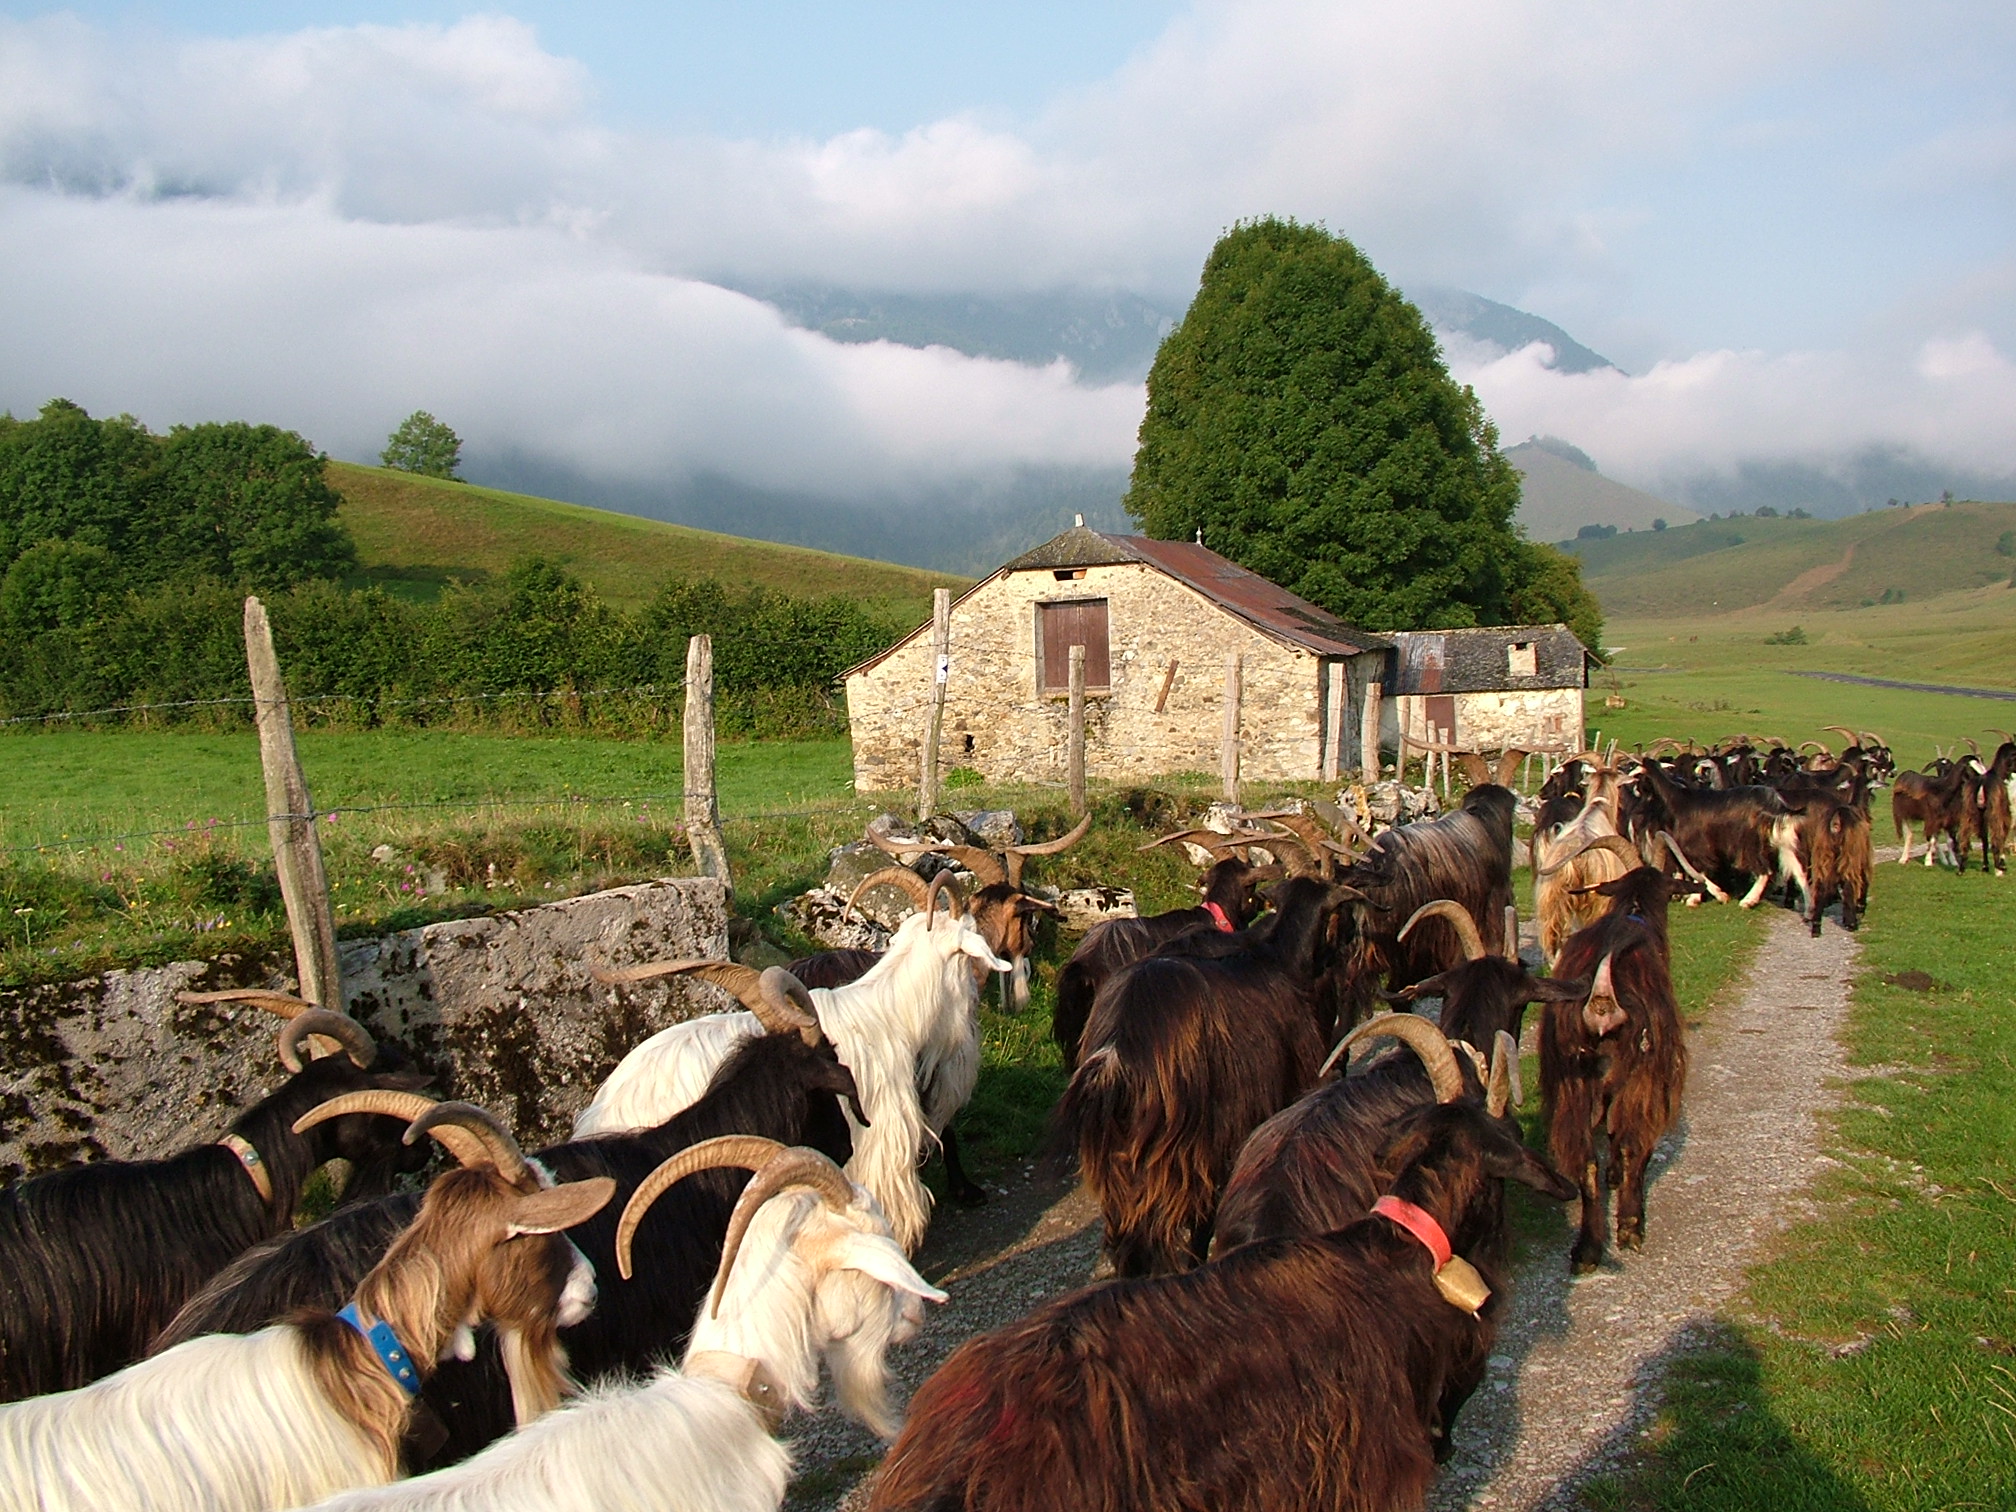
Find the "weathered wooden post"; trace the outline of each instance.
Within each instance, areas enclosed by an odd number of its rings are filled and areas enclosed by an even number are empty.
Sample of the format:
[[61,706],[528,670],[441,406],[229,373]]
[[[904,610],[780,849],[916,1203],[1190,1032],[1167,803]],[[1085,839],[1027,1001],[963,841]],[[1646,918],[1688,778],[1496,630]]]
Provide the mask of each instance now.
[[264,606],[257,597],[247,597],[244,608],[244,634],[267,800],[269,836],[294,946],[302,999],[337,1012],[344,1008],[333,915],[312,800],[299,764],[291,726],[291,713]]
[[1224,666],[1223,726],[1221,737],[1221,773],[1225,800],[1236,804],[1239,800],[1240,766],[1240,738],[1243,665],[1241,654],[1235,651],[1227,653]]
[[1504,955],[1516,963],[1520,957],[1518,912],[1516,903],[1509,903],[1505,906],[1504,915],[1505,942]]
[[1075,644],[1069,648],[1067,759],[1067,776],[1071,808],[1074,815],[1082,816],[1087,810],[1085,747],[1085,645]]
[[1362,779],[1367,785],[1377,783],[1381,776],[1380,753],[1380,729],[1383,686],[1379,681],[1368,680],[1365,687],[1361,715],[1360,747]]
[[1334,783],[1340,780],[1346,713],[1346,690],[1348,686],[1345,662],[1336,659],[1327,665],[1327,714],[1321,774],[1323,782]]
[[732,893],[732,882],[721,829],[715,773],[714,694],[710,635],[700,634],[689,638],[686,676],[683,733],[683,781],[685,826],[698,874],[720,880]]
[[928,730],[922,746],[918,814],[919,821],[928,819],[937,811],[941,731],[949,670],[949,628],[950,590],[940,587],[934,591],[933,640],[931,709]]

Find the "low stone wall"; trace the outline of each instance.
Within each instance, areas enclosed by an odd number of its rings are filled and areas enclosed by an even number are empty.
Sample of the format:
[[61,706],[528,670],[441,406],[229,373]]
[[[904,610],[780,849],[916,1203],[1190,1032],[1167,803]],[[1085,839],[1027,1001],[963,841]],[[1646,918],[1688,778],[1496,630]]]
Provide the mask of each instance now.
[[[528,1149],[564,1137],[573,1116],[625,1051],[661,1027],[728,1005],[718,990],[680,980],[617,990],[593,982],[589,968],[678,956],[728,957],[726,898],[720,883],[707,879],[665,879],[489,917],[449,922],[341,947],[348,1010],[383,1039],[400,1041],[435,1077],[439,1094],[480,1102],[510,1119]],[[0,1181],[83,1158],[154,1158],[221,1133],[234,1115],[285,1080],[273,1046],[280,1020],[260,1009],[179,1005],[175,992],[236,986],[293,987],[291,956],[184,962],[0,992]]]

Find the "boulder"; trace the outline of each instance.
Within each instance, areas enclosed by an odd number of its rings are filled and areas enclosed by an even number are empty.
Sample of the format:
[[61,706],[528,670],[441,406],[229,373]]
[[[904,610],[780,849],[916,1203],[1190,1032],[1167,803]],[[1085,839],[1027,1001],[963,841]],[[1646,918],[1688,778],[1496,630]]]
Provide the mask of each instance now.
[[1135,897],[1130,888],[1093,887],[1068,890],[1058,894],[1054,900],[1062,912],[1058,927],[1068,932],[1084,933],[1103,920],[1111,918],[1137,918],[1138,914]]
[[[850,919],[845,916],[848,896],[821,886],[780,904],[776,911],[802,934],[823,949],[887,949],[892,931],[865,914],[865,909],[858,907]],[[870,891],[869,898],[889,890],[878,888]]]

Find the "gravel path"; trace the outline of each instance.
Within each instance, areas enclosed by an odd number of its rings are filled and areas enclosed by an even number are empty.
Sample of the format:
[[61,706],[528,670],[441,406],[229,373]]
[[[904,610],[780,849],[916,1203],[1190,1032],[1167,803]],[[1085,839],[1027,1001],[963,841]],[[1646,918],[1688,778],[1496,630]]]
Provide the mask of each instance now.
[[[1458,1420],[1458,1451],[1430,1499],[1435,1510],[1575,1508],[1574,1486],[1617,1465],[1656,1410],[1660,1365],[1695,1341],[1737,1289],[1772,1229],[1807,1212],[1803,1194],[1821,1156],[1815,1114],[1836,1098],[1830,1084],[1845,1071],[1839,1044],[1855,957],[1853,939],[1832,925],[1815,941],[1790,913],[1773,909],[1769,933],[1740,999],[1689,1034],[1692,1063],[1682,1123],[1655,1154],[1645,1249],[1624,1263],[1571,1282],[1566,1263],[1568,1228],[1520,1268],[1490,1376]],[[1097,1255],[1097,1210],[1076,1185],[1040,1183],[1025,1176],[981,1209],[941,1208],[919,1264],[952,1298],[933,1313],[922,1337],[893,1357],[906,1396],[964,1338],[1020,1317],[1041,1300],[1084,1284]],[[880,1445],[830,1410],[793,1432],[800,1474],[788,1507],[862,1509]]]

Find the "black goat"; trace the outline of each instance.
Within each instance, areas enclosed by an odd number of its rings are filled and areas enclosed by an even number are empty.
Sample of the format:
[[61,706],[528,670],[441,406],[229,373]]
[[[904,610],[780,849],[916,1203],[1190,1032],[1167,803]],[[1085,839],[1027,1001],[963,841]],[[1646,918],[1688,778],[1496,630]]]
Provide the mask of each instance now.
[[1256,928],[1232,934],[1196,930],[1106,980],[1093,1005],[1083,1041],[1085,1051],[1055,1114],[1055,1148],[1076,1151],[1082,1176],[1103,1211],[1107,1252],[1121,1275],[1144,1275],[1196,1265],[1205,1255],[1220,1187],[1251,1131],[1313,1084],[1325,1049],[1315,994],[1328,914],[1360,894],[1311,877],[1293,877],[1277,885],[1274,916]]
[[[728,1222],[749,1171],[722,1167],[683,1181],[654,1205],[635,1235],[633,1280],[623,1280],[615,1263],[615,1230],[629,1193],[667,1157],[700,1141],[724,1134],[748,1134],[813,1148],[842,1164],[851,1156],[851,1140],[837,1099],[855,1097],[853,1079],[828,1046],[809,1048],[796,1034],[771,1034],[746,1041],[724,1063],[702,1099],[654,1129],[557,1145],[529,1157],[559,1184],[604,1175],[617,1181],[616,1195],[598,1214],[566,1233],[595,1266],[600,1298],[586,1321],[559,1332],[573,1371],[584,1381],[650,1368],[681,1348],[718,1267]],[[417,1209],[417,1197],[399,1196],[361,1206],[248,1255],[185,1308],[152,1347],[155,1353],[198,1334],[254,1331],[300,1307],[340,1305]],[[486,1339],[474,1362],[444,1361],[422,1395],[447,1432],[438,1443],[409,1445],[410,1470],[458,1462],[511,1429],[514,1421],[508,1380],[494,1343]]]
[[1513,827],[1518,796],[1503,786],[1488,784],[1470,789],[1457,812],[1431,822],[1408,825],[1385,831],[1368,854],[1341,871],[1338,878],[1363,894],[1366,903],[1357,912],[1357,938],[1348,951],[1342,950],[1325,983],[1337,1027],[1349,1027],[1366,1017],[1382,984],[1395,989],[1414,984],[1464,960],[1461,943],[1447,919],[1429,919],[1403,943],[1398,931],[1423,905],[1442,898],[1454,901],[1471,917],[1488,951],[1500,951],[1506,910],[1512,902]]
[[[1501,1117],[1517,1099],[1517,1055],[1526,1003],[1582,1000],[1589,984],[1533,977],[1519,962],[1482,952],[1479,944],[1471,960],[1398,995],[1442,997],[1441,1029],[1409,1013],[1378,1015],[1355,1028],[1331,1055],[1341,1068],[1352,1041],[1375,1036],[1401,1040],[1404,1047],[1324,1084],[1259,1127],[1246,1143],[1221,1197],[1214,1232],[1214,1255],[1260,1238],[1327,1233],[1363,1215],[1396,1174],[1376,1162],[1391,1124],[1410,1107],[1467,1096]],[[1495,1262],[1502,1259],[1504,1228],[1499,1224],[1484,1250]],[[1489,1072],[1480,1077],[1474,1056],[1489,1057]]]
[[1465,1100],[1409,1108],[1391,1129],[1380,1160],[1398,1173],[1391,1191],[1398,1204],[1322,1236],[1259,1240],[1185,1274],[1096,1286],[1047,1304],[1025,1319],[966,1343],[915,1393],[907,1426],[885,1460],[870,1503],[875,1512],[1051,1512],[1055,1509],[1382,1512],[1421,1507],[1455,1413],[1482,1377],[1495,1333],[1494,1307],[1475,1314],[1442,1291],[1431,1236],[1466,1256],[1500,1200],[1499,1181],[1513,1178],[1561,1201],[1574,1189],[1477,1104]]
[[1101,920],[1088,931],[1057,976],[1052,1030],[1068,1071],[1076,1067],[1080,1040],[1100,985],[1117,971],[1152,954],[1181,935],[1200,929],[1230,933],[1247,927],[1263,905],[1259,890],[1261,883],[1279,875],[1278,869],[1257,868],[1236,857],[1226,857],[1211,865],[1200,883],[1201,905],[1142,918]]
[[[1685,1081],[1687,1053],[1670,974],[1666,906],[1675,889],[1672,880],[1653,868],[1640,868],[1597,889],[1612,900],[1610,913],[1570,937],[1556,966],[1563,976],[1590,980],[1586,1003],[1550,1002],[1542,1015],[1539,1064],[1550,1153],[1557,1167],[1577,1177],[1582,1195],[1581,1225],[1570,1255],[1572,1269],[1587,1272],[1601,1263],[1607,1242],[1607,1187],[1617,1190],[1617,1246],[1628,1251],[1642,1247],[1645,1221],[1644,1178],[1653,1148],[1677,1118]],[[1597,1133],[1607,1137],[1607,1174],[1596,1158]]]
[[[95,1162],[26,1179],[0,1195],[0,1398],[9,1401],[80,1387],[138,1360],[160,1328],[200,1288],[242,1252],[290,1225],[304,1184],[315,1168],[340,1157],[353,1165],[346,1196],[386,1191],[394,1173],[424,1167],[426,1154],[402,1146],[399,1130],[372,1116],[345,1117],[297,1136],[294,1120],[332,1097],[364,1089],[414,1090],[428,1083],[394,1047],[377,1048],[362,1025],[334,1012],[310,1009],[282,1031],[282,1059],[298,1068],[286,1083],[234,1120],[222,1140],[196,1145],[164,1160]],[[309,1034],[340,1037],[346,1052],[300,1064],[300,1044]]]

